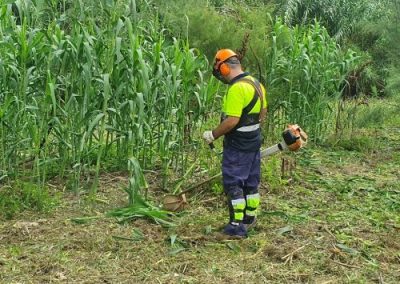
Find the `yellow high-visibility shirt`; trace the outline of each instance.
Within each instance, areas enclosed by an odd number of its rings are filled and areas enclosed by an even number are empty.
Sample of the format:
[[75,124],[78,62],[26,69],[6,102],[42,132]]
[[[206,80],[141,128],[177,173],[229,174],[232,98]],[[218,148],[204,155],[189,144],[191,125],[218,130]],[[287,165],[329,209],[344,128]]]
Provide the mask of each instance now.
[[[224,115],[226,116],[241,117],[243,109],[251,102],[254,96],[255,92],[254,88],[251,84],[242,81],[238,81],[229,87],[228,91],[223,98],[222,110]],[[267,94],[264,86],[260,83],[263,94],[263,108],[267,108]],[[251,110],[248,114],[256,113],[260,113],[260,100],[258,99],[256,104]],[[248,75],[242,78],[250,79],[254,81],[253,77]]]

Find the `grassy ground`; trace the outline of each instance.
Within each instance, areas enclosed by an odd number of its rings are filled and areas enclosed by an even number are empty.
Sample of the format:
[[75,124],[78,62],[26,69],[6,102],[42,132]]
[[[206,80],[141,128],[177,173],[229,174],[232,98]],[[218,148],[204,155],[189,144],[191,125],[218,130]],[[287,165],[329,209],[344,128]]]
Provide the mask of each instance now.
[[[126,199],[119,189],[127,183],[126,175],[116,173],[103,176],[101,188],[95,202],[64,193],[57,208],[47,213],[24,212],[0,223],[0,283],[44,283],[48,282],[91,283],[400,283],[400,134],[399,117],[389,117],[384,124],[354,131],[350,139],[320,147],[310,146],[295,155],[276,156],[264,162],[263,170],[264,180],[261,186],[262,202],[258,225],[246,240],[226,241],[217,240],[215,232],[226,222],[227,215],[223,196],[215,193],[218,185],[203,187],[207,192],[192,197],[191,207],[175,218],[176,227],[166,228],[141,220],[119,225],[115,220],[102,217],[102,213],[110,209],[125,205]],[[156,200],[163,196],[157,188],[155,177],[147,176],[151,186],[150,195]],[[70,219],[84,216],[100,217],[84,224],[77,224]],[[287,161],[282,171],[281,166],[282,160]]]

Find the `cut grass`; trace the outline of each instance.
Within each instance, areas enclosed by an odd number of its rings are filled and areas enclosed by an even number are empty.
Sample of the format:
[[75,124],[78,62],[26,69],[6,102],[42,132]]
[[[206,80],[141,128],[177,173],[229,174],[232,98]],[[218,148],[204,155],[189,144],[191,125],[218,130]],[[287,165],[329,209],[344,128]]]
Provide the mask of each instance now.
[[[309,147],[298,153],[296,169],[286,179],[281,179],[279,155],[266,162],[263,171],[265,179],[261,187],[262,203],[258,226],[250,232],[250,238],[240,241],[218,241],[214,234],[227,220],[227,211],[223,195],[217,195],[210,190],[199,198],[191,199],[191,206],[174,220],[177,226],[166,228],[139,219],[125,224],[118,224],[110,218],[100,218],[79,226],[66,220],[75,217],[95,215],[126,204],[121,198],[119,187],[128,184],[128,176],[102,176],[97,198],[107,201],[95,205],[77,199],[64,198],[62,206],[45,217],[27,212],[18,215],[18,220],[6,221],[0,224],[0,283],[28,282],[38,283],[56,281],[97,283],[101,282],[126,283],[293,283],[397,283],[400,276],[400,217],[399,170],[400,154],[398,150],[400,128],[394,124],[382,126],[374,141],[375,149],[371,151],[351,150],[335,147],[331,148]],[[147,176],[150,197],[161,200],[157,176]]]

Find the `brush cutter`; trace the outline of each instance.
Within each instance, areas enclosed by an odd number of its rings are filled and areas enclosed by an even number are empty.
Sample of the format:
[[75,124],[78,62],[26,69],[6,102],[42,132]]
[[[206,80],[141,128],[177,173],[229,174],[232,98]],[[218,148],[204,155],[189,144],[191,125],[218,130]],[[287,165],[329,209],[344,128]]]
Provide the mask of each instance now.
[[[265,149],[260,152],[262,158],[265,157],[270,156],[282,151],[296,151],[303,147],[307,142],[308,137],[306,133],[297,125],[288,125],[288,127],[283,131],[282,136],[283,140],[280,142],[270,147]],[[187,189],[175,195],[168,195],[164,197],[163,201],[163,205],[165,210],[173,212],[177,212],[183,210],[188,204],[186,194],[216,178],[220,177],[223,173],[220,173],[207,179],[199,183],[194,185]],[[212,150],[215,151],[215,146],[211,143],[209,145]]]

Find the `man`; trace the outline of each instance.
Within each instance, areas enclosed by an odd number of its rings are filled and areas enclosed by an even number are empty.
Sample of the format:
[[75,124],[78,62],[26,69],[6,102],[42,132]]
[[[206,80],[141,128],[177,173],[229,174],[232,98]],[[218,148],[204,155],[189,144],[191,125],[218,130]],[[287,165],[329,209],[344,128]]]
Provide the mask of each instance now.
[[260,178],[260,150],[262,139],[260,126],[265,117],[267,109],[266,94],[265,88],[254,78],[247,73],[243,71],[237,54],[228,48],[217,51],[213,68],[213,75],[224,83],[230,85],[228,91],[223,100],[221,123],[215,129],[203,133],[204,140],[209,144],[224,135],[222,169],[224,190],[227,196],[230,216],[230,221],[224,228],[223,232],[227,235],[243,238],[247,236],[247,230],[256,223],[256,211],[260,201],[258,190]]

